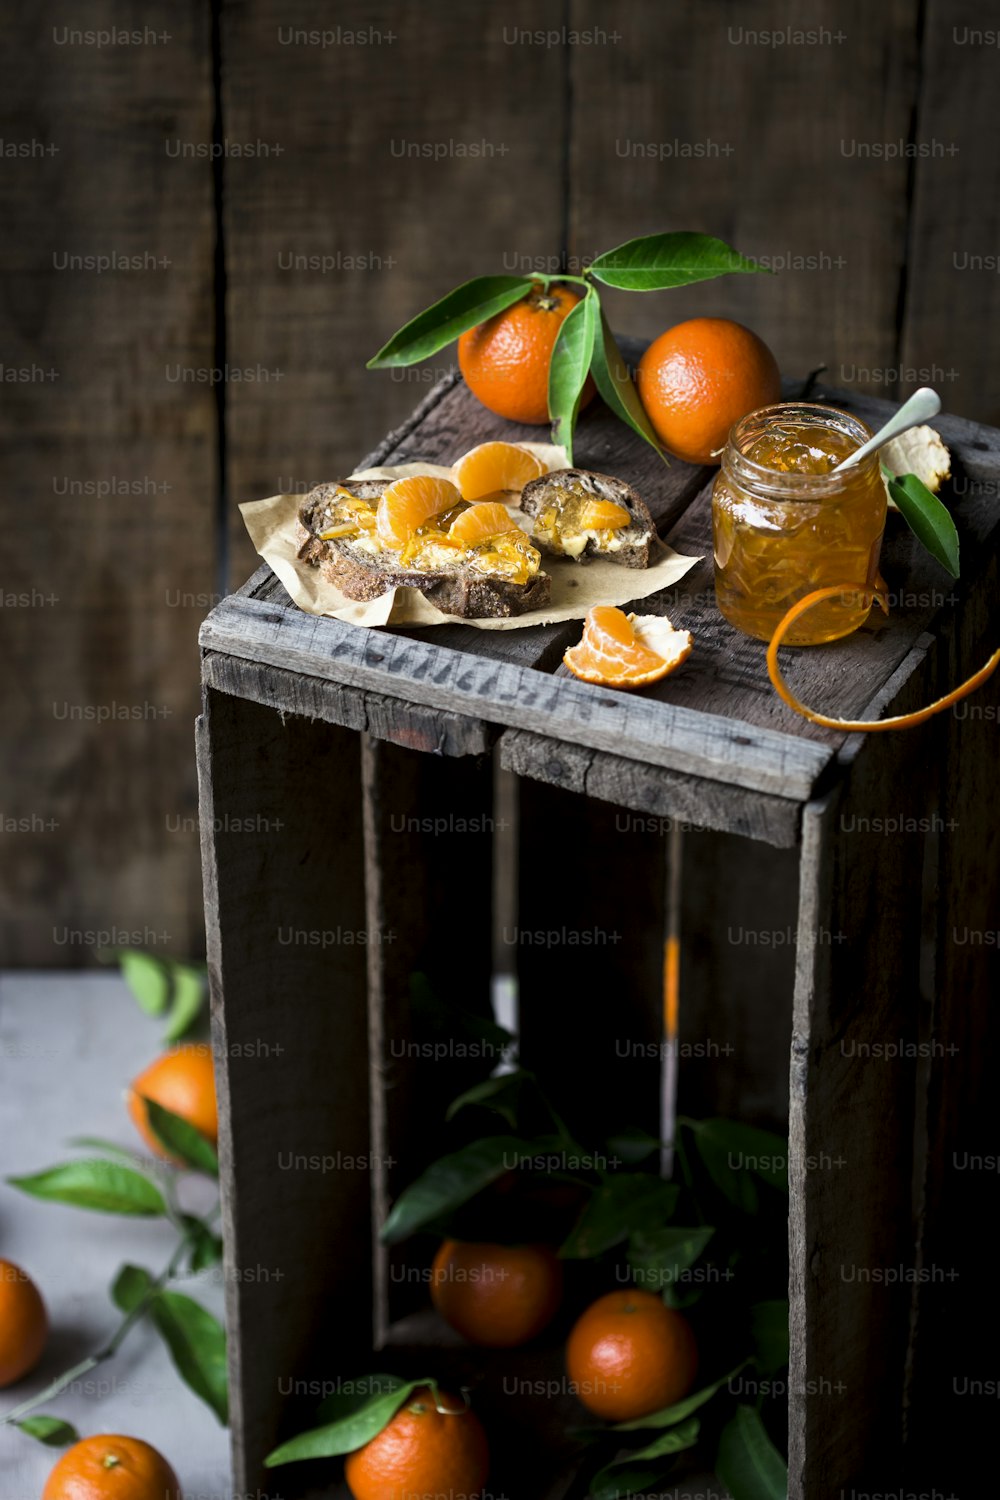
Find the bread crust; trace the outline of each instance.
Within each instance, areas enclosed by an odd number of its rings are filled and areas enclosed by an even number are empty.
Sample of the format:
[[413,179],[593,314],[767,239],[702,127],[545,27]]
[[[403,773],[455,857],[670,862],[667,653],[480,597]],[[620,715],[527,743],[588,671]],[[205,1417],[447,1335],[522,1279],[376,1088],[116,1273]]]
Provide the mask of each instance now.
[[[589,537],[577,560],[596,555],[622,566],[642,569],[649,568],[652,541],[656,533],[652,517],[644,501],[630,485],[614,476],[573,468],[552,471],[529,482],[522,491],[520,505],[525,514],[537,516],[551,488],[566,488],[579,485],[597,498],[609,500],[627,510],[632,519],[623,545],[613,552],[599,548],[594,538]],[[533,543],[550,556],[564,557],[569,555],[551,547],[541,535],[532,536]]]
[[321,539],[327,502],[343,488],[359,498],[377,500],[391,481],[353,480],[321,484],[305,496],[299,511],[297,531],[299,559],[318,569],[346,597],[366,603],[395,587],[415,587],[442,613],[467,618],[510,618],[545,606],[550,598],[551,582],[549,575],[541,571],[524,585],[476,571],[472,567],[440,574],[386,568],[385,563],[354,548],[349,540]]

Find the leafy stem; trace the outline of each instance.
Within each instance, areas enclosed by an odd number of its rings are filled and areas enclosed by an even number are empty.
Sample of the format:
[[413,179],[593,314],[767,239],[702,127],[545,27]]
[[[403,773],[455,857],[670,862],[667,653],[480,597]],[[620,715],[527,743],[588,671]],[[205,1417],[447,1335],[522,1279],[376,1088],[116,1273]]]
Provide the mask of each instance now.
[[74,1382],[114,1356],[131,1330],[145,1315],[154,1299],[176,1275],[187,1252],[195,1237],[196,1230],[193,1225],[182,1234],[169,1260],[157,1277],[153,1278],[143,1295],[121,1320],[115,1330],[96,1352],[63,1372],[41,1391],[0,1417],[0,1425],[12,1425],[37,1408],[60,1394]]

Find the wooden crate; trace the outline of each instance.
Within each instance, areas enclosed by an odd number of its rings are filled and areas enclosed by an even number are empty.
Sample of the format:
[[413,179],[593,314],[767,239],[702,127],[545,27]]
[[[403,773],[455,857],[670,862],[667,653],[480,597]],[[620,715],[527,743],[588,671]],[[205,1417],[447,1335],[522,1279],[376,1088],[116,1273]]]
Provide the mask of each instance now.
[[[442,1104],[462,1086],[462,1061],[426,1066],[407,1058],[409,973],[420,967],[449,995],[487,1011],[491,968],[492,814],[496,766],[516,774],[519,799],[518,967],[523,1062],[558,1080],[559,1104],[594,1131],[623,1117],[656,1129],[661,1081],[656,1045],[637,1059],[616,1056],[618,1038],[656,1044],[660,1033],[668,832],[682,827],[680,1108],[687,1114],[723,1113],[790,1131],[790,1496],[810,1500],[873,1483],[896,1490],[909,1462],[932,1476],[937,1455],[922,1417],[952,1393],[945,1325],[964,1308],[975,1267],[921,1287],[877,1274],[893,1268],[959,1264],[951,1225],[968,1210],[970,1185],[951,1171],[954,1150],[988,1149],[986,1108],[977,1092],[998,949],[958,932],[989,934],[998,823],[988,775],[996,762],[997,680],[957,711],[909,733],[850,737],[815,727],[787,711],[768,686],[761,647],[723,622],[712,597],[709,470],[660,462],[600,409],[580,422],[577,463],[623,471],[649,499],[662,536],[703,560],[676,588],[643,603],[692,629],[697,649],[683,672],[636,697],[597,690],[568,677],[559,660],[578,623],[492,634],[459,624],[430,630],[370,631],[300,613],[265,566],[202,626],[204,710],[197,727],[213,1017],[218,1052],[236,1491],[287,1496],[324,1481],[323,1470],[261,1468],[267,1450],[313,1417],[318,1382],[356,1374],[385,1345],[401,1370],[418,1366],[428,1327],[374,1237],[389,1202],[436,1149]],[[894,608],[849,640],[789,657],[788,675],[805,698],[834,714],[869,717],[918,706],[957,682],[990,654],[999,513],[1000,433],[953,418],[937,424],[953,451],[964,577],[955,587],[898,523],[889,526],[883,562]],[[490,1365],[479,1402],[506,1453],[525,1456],[492,1482],[493,1493],[556,1497],[577,1492],[537,1422],[573,1418],[569,1403],[500,1400]],[[369,461],[442,460],[511,428],[485,414],[457,378],[444,380]],[[524,933],[565,928],[606,934],[590,948],[527,942]],[[833,392],[828,397],[877,426],[889,408],[875,401]],[[462,1374],[462,1350],[442,1355]]]

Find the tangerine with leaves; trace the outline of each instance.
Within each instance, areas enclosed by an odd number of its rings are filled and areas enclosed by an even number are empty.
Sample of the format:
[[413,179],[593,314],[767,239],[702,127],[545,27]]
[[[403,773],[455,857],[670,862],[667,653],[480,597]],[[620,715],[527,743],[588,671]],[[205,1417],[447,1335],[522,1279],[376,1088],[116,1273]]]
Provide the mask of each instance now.
[[345,1477],[354,1500],[411,1500],[415,1497],[446,1497],[451,1500],[478,1495],[485,1484],[489,1469],[489,1450],[485,1432],[477,1417],[464,1403],[442,1391],[423,1387],[417,1389],[378,1435],[346,1458]]
[[203,1043],[183,1043],[167,1051],[134,1079],[127,1095],[127,1106],[133,1122],[146,1143],[155,1154],[167,1160],[177,1160],[160,1142],[150,1127],[145,1100],[149,1099],[184,1119],[215,1145],[218,1138],[218,1118],[213,1059],[210,1047]]
[[18,1265],[0,1258],[0,1388],[14,1384],[36,1366],[45,1348],[48,1332],[48,1318],[43,1300],[33,1281]]
[[525,1344],[542,1332],[557,1312],[562,1297],[562,1265],[550,1247],[543,1245],[510,1245],[444,1240],[436,1255],[432,1267],[431,1298],[439,1314],[470,1343],[487,1347],[510,1348]]
[[176,1474],[163,1456],[152,1446],[136,1438],[118,1435],[100,1435],[87,1438],[75,1444],[64,1453],[50,1473],[41,1500],[181,1500],[181,1489]]
[[674,1404],[691,1391],[697,1371],[697,1346],[688,1321],[651,1292],[624,1288],[601,1297],[582,1314],[569,1335],[566,1352],[567,1373],[582,1404],[599,1417],[614,1422],[633,1420]]
[[752,411],[780,401],[780,374],[774,355],[759,336],[739,323],[723,318],[700,317],[675,325],[652,342],[642,356],[635,376],[640,399],[658,437],[671,454],[693,464],[719,464],[731,426]]
[[[458,341],[459,366],[467,385],[484,407],[507,420],[539,426],[549,422],[548,392],[550,359],[562,323],[580,299],[580,294],[566,285],[553,284],[545,288],[537,284],[528,295],[501,312],[461,334]],[[580,410],[594,394],[594,384],[589,378],[580,400]]]

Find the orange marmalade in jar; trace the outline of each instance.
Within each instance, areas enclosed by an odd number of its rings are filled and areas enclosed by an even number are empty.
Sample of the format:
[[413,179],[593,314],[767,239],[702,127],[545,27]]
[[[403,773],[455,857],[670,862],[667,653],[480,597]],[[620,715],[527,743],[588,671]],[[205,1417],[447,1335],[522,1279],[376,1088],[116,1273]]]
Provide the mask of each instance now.
[[712,496],[716,599],[721,612],[730,623],[750,635],[767,642],[790,607],[815,589],[843,584],[843,593],[817,605],[791,627],[783,643],[793,645],[820,644],[850,634],[867,619],[877,572],[887,504],[877,452],[838,474],[831,471],[873,435],[865,424],[850,414],[821,404],[788,402],[765,407],[749,414],[732,428]]

